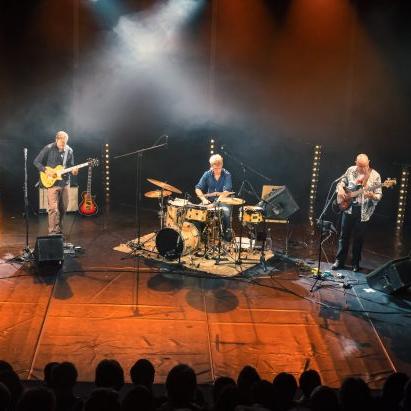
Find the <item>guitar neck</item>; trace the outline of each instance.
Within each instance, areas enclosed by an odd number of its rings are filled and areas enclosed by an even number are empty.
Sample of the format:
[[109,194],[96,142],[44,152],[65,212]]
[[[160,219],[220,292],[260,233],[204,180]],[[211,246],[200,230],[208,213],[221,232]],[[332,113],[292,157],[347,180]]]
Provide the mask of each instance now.
[[370,187],[364,187],[360,189],[350,193],[352,197],[356,197],[361,194],[365,191],[372,191],[376,189],[381,187],[384,184],[376,184]]
[[87,162],[85,163],[84,163],[74,166],[64,169],[59,173],[62,174],[63,174],[71,172],[73,169],[78,168],[82,168],[87,166],[90,164]]

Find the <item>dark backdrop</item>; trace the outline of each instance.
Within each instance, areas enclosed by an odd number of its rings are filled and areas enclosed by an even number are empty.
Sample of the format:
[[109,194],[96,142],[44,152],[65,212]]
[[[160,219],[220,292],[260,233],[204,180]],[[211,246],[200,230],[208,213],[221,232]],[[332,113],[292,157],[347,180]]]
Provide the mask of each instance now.
[[[271,178],[273,184],[287,184],[301,208],[300,217],[306,216],[313,146],[320,143],[323,148],[318,203],[322,203],[330,182],[341,174],[359,152],[368,153],[375,168],[385,177],[399,177],[402,163],[410,164],[411,64],[411,11],[407,1],[275,0],[154,1],[120,0],[34,0],[30,2],[3,0],[1,4],[0,127],[0,188],[4,202],[17,211],[22,210],[23,146],[29,149],[29,179],[32,202],[36,203],[37,197],[33,187],[37,177],[32,161],[36,154],[61,129],[67,130],[78,162],[101,154],[103,145],[108,142],[113,155],[152,145],[163,133],[169,135],[169,149],[145,154],[143,161],[143,176],[165,180],[192,194],[193,186],[207,166],[210,137],[214,138],[238,159]],[[111,161],[112,204],[132,207],[135,199],[135,158]],[[392,222],[395,218],[398,190],[388,191],[378,210],[380,217]],[[225,165],[233,173],[235,190],[239,188],[242,177],[240,164],[227,157]],[[252,173],[246,176],[259,192],[264,181]],[[95,174],[94,186],[101,199],[101,170]],[[85,186],[86,172],[77,177],[81,188]],[[155,188],[144,182],[144,192]],[[405,220],[410,222],[410,206]]]

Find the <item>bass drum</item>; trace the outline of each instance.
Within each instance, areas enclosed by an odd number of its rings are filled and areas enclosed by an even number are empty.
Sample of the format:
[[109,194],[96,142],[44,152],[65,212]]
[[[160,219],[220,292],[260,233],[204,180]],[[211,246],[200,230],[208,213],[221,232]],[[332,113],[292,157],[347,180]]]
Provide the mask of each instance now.
[[176,227],[174,228],[168,227],[159,231],[156,237],[156,246],[159,254],[169,260],[175,260],[182,256],[192,253],[199,247],[200,237],[199,231],[195,225],[188,222],[184,222],[181,229]]

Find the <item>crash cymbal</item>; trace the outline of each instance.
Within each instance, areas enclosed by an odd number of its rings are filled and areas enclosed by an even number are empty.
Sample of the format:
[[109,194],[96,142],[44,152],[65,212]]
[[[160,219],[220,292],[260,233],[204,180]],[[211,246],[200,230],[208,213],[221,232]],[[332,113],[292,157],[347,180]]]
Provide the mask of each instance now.
[[157,180],[149,178],[146,180],[157,186],[164,189],[178,194],[182,194],[182,191],[175,187],[167,183]]
[[220,198],[219,202],[226,205],[241,205],[245,203],[245,200],[244,200],[240,198],[231,197],[228,197],[224,198]]
[[148,198],[161,198],[161,196],[166,197],[171,195],[172,193],[171,191],[163,190],[155,190],[144,193],[146,194],[143,195]]

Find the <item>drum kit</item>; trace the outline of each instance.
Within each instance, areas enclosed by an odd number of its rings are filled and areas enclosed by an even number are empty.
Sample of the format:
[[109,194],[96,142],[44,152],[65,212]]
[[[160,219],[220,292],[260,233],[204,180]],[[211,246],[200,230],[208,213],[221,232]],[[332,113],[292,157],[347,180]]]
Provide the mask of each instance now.
[[[220,261],[222,254],[228,254],[230,246],[236,252],[235,238],[229,243],[222,243],[223,226],[222,222],[223,206],[242,206],[240,213],[240,222],[255,225],[264,221],[262,207],[250,206],[244,206],[245,200],[231,196],[235,192],[213,193],[206,194],[207,197],[219,195],[215,202],[207,205],[191,203],[187,198],[172,197],[173,194],[181,195],[182,191],[167,183],[149,178],[148,181],[156,186],[156,190],[145,192],[145,197],[158,200],[160,209],[159,213],[160,227],[155,238],[156,247],[159,255],[168,260],[180,260],[181,257],[195,255]],[[166,205],[165,199],[169,198]]]

